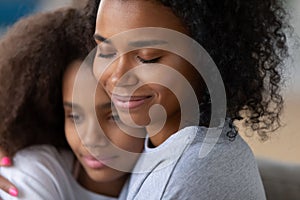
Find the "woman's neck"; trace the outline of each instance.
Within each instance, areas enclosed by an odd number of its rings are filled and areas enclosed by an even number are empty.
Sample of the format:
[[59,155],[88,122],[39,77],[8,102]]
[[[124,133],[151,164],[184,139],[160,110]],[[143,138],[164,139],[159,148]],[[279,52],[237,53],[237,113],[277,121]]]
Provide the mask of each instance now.
[[113,197],[117,197],[119,196],[126,181],[128,177],[128,175],[126,175],[114,181],[108,182],[98,182],[90,178],[88,174],[86,172],[83,167],[81,167],[79,173],[77,181],[78,181],[81,186],[90,191],[95,193],[107,196]]
[[158,146],[168,139],[168,138],[182,128],[183,127],[179,127],[180,125],[181,115],[180,117],[180,112],[173,116],[173,117],[168,119],[165,124],[164,124],[162,129],[158,131],[159,127],[163,126],[159,124],[158,125],[156,124],[149,126],[146,127],[147,132],[150,138],[150,140],[153,146]]

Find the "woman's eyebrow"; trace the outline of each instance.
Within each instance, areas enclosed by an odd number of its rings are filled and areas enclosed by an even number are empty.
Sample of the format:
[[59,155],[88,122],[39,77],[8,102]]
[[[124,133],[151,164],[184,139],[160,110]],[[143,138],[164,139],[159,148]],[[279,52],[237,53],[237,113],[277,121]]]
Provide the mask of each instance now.
[[111,44],[111,41],[108,39],[104,37],[99,34],[95,33],[94,36],[93,36],[96,41],[103,42],[109,44]]
[[[168,42],[164,40],[153,39],[149,40],[143,40],[127,42],[129,46],[141,48],[142,47],[147,47],[161,45],[168,44]],[[111,41],[108,39],[104,37],[99,34],[95,33],[94,36],[93,36],[96,41],[103,42],[109,44],[111,44]]]
[[141,40],[139,41],[133,41],[128,43],[129,46],[141,48],[142,47],[148,47],[160,45],[168,44],[168,42],[164,40]]

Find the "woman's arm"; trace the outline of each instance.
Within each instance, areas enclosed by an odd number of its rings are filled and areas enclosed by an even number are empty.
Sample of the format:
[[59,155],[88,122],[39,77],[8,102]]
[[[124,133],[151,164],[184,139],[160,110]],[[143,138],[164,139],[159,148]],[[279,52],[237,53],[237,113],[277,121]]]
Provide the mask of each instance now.
[[[18,196],[18,191],[15,185],[13,184],[0,174],[0,189],[9,194],[12,196]],[[6,151],[4,151],[0,146],[0,161],[1,159],[0,166],[3,167],[9,167],[13,164],[10,157],[8,157]]]
[[[73,191],[69,183],[69,175],[65,172],[71,169],[65,169],[68,158],[66,157],[62,158],[56,148],[48,145],[42,145],[29,147],[17,152],[13,159],[14,161],[14,165],[10,167],[0,167],[0,175],[5,176],[4,185],[4,189],[8,182],[6,178],[14,183],[18,187],[19,191],[17,195],[19,200],[44,199],[53,199],[58,200],[69,199],[73,199]],[[0,190],[0,197],[6,200],[15,199],[15,198],[5,192]]]

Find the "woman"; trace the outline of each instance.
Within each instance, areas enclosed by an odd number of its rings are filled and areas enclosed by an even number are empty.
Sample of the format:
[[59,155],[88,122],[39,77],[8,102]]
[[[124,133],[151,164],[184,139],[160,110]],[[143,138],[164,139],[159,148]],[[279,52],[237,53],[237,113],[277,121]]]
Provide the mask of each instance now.
[[[134,170],[140,172],[132,174],[130,181],[128,199],[144,199],[150,195],[154,199],[265,199],[263,187],[252,151],[238,134],[233,121],[244,119],[246,123],[264,139],[268,136],[267,132],[275,130],[280,126],[279,116],[283,105],[280,90],[281,68],[287,53],[285,29],[289,25],[286,21],[286,14],[281,1],[225,1],[210,0],[198,1],[154,0],[147,1],[127,0],[101,0],[96,21],[95,39],[98,45],[93,67],[94,74],[110,96],[122,121],[131,126],[144,126],[148,134],[145,144],[145,150]],[[210,86],[220,85],[219,90]],[[210,73],[200,75],[197,71]],[[193,89],[189,93],[186,85]],[[192,112],[201,108],[198,114]],[[191,97],[193,91],[197,98]],[[220,104],[224,106],[214,110]],[[184,106],[188,106],[188,110],[183,110]],[[179,80],[181,76],[186,82]],[[224,112],[223,116],[217,114]]]

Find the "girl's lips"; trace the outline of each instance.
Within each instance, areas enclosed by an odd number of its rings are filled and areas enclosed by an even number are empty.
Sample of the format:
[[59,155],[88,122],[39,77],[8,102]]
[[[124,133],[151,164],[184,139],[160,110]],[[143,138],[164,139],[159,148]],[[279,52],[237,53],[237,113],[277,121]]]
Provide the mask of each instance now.
[[112,100],[115,106],[122,109],[133,109],[138,107],[144,104],[146,100],[147,100],[152,97],[150,96],[126,96],[114,95],[113,93],[112,98]]
[[85,164],[89,167],[93,169],[97,169],[102,168],[105,166],[104,163],[103,163],[99,160],[91,156],[83,156],[82,158]]
[[82,156],[83,162],[89,167],[93,169],[99,169],[107,166],[104,164],[111,162],[114,158],[115,160],[115,156],[102,159],[101,160],[96,158],[92,156]]

